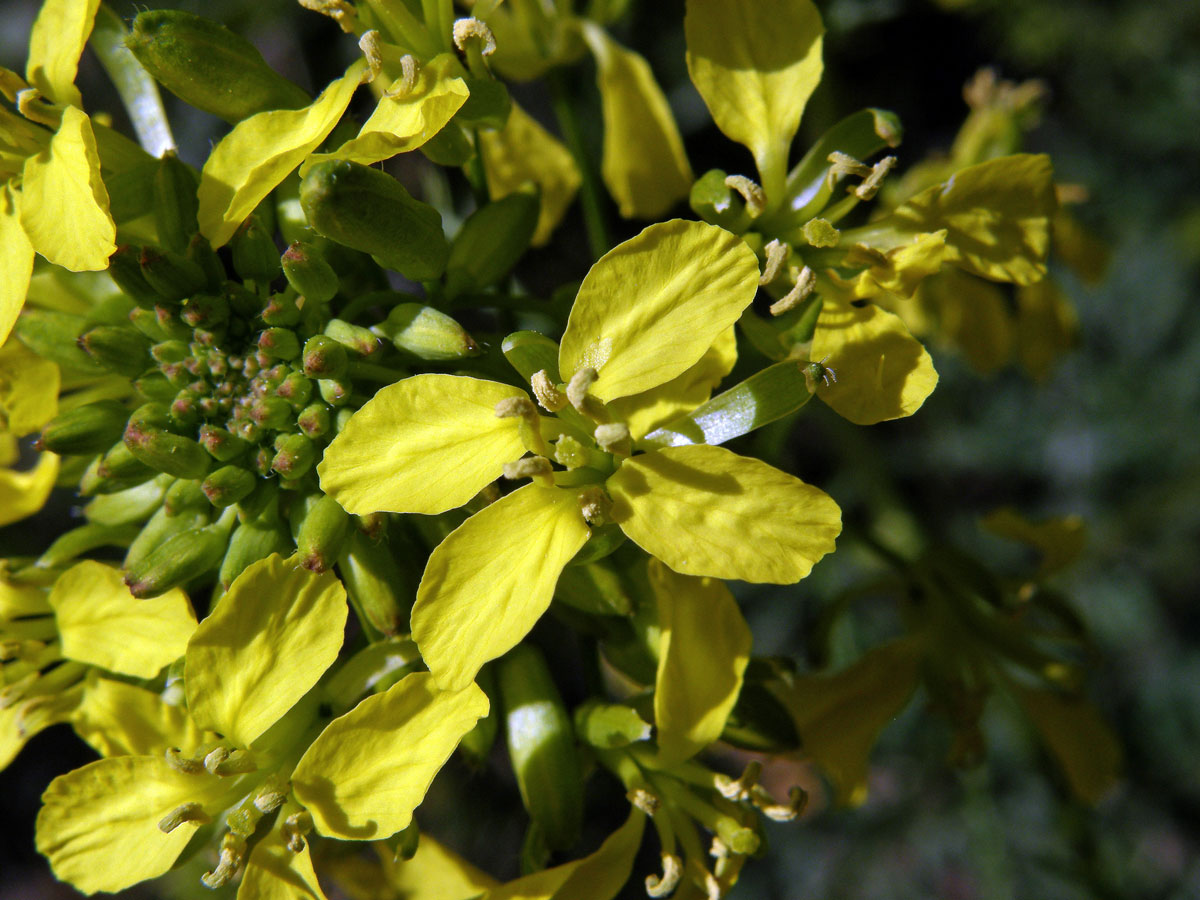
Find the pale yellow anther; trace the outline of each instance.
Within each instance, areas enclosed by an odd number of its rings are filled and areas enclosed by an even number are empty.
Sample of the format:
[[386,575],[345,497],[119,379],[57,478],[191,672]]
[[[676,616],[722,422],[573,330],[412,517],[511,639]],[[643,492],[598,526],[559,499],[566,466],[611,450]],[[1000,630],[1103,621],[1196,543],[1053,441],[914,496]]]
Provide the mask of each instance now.
[[416,87],[420,69],[418,60],[412,54],[406,54],[400,59],[401,71],[401,76],[393,81],[392,86],[382,95],[388,99],[403,99],[412,93]]
[[199,803],[193,802],[188,802],[177,807],[160,820],[157,827],[164,833],[170,833],[183,824],[190,823],[201,825],[209,823],[212,819],[203,809]]
[[598,379],[598,373],[594,368],[586,367],[576,372],[568,383],[566,392],[569,402],[578,410],[582,412],[590,387]]
[[855,196],[864,201],[872,199],[878,191],[884,179],[897,163],[897,158],[892,155],[881,160],[873,166],[869,174],[859,186],[854,189]]
[[199,774],[205,771],[204,763],[200,760],[184,757],[180,748],[168,747],[164,754],[166,762],[174,769],[185,774]]
[[748,763],[741,776],[737,779],[733,779],[723,774],[719,773],[714,776],[714,785],[724,798],[737,802],[750,798],[750,790],[757,784],[761,771],[761,763],[755,760]]
[[795,820],[807,806],[808,794],[797,785],[789,789],[788,803],[784,804],[775,803],[766,790],[756,785],[751,793],[751,799],[754,805],[765,815],[774,821],[781,822],[789,822]]
[[204,765],[211,773],[224,777],[245,774],[256,770],[257,766],[252,755],[246,750],[234,750],[219,760],[210,769],[207,756]]
[[597,527],[611,523],[611,516],[612,502],[599,486],[591,486],[580,492],[579,497],[580,508],[584,519],[591,525]]
[[358,45],[367,62],[369,75],[368,80],[373,80],[382,72],[383,62],[380,33],[375,28],[365,32],[358,41]]
[[840,231],[824,218],[814,218],[804,225],[802,231],[805,240],[809,245],[819,248],[827,248],[837,246],[840,240]]
[[213,871],[201,876],[201,882],[211,889],[219,888],[230,882],[237,873],[244,861],[246,845],[245,839],[230,833],[225,833],[219,855],[218,865]]
[[531,389],[538,403],[550,413],[555,413],[566,407],[569,402],[566,394],[559,390],[550,378],[545,369],[535,372],[531,378]]
[[203,765],[205,770],[211,774],[216,774],[219,766],[229,758],[230,752],[227,748],[219,746],[210,751],[204,758]]
[[768,285],[776,278],[787,260],[790,249],[786,244],[777,239],[773,239],[764,247],[765,259],[764,267],[759,280],[760,286]]
[[479,41],[481,55],[488,56],[495,52],[496,46],[494,36],[489,27],[481,20],[471,17],[467,17],[456,20],[453,26],[453,39],[456,47],[466,53],[468,42],[474,40]]
[[624,456],[631,455],[631,435],[627,425],[619,422],[598,425],[594,432],[594,437],[599,447],[606,452]]
[[660,877],[652,874],[645,877],[645,888],[648,896],[656,898],[669,896],[677,887],[681,879],[683,871],[683,862],[677,855],[665,853],[661,854],[663,873]]
[[815,289],[816,277],[811,267],[805,266],[798,275],[794,286],[786,295],[769,307],[769,311],[772,316],[779,316],[796,307],[807,299]]
[[264,814],[270,813],[281,806],[286,801],[286,793],[275,789],[264,788],[255,797],[253,801],[254,807],[260,812]]
[[747,211],[752,218],[756,218],[764,212],[767,204],[767,198],[761,187],[748,177],[741,175],[730,175],[725,178],[724,184],[741,195],[745,203]]
[[652,816],[656,814],[660,808],[661,804],[661,799],[656,795],[650,791],[644,788],[635,788],[628,791],[626,796],[631,804],[646,814]]
[[288,816],[283,825],[281,831],[288,849],[296,854],[304,850],[305,844],[305,836],[312,831],[313,823],[311,814],[306,810],[301,810]]
[[715,876],[710,872],[705,872],[704,887],[707,900],[721,900],[724,894],[724,889]]
[[529,418],[537,415],[536,406],[525,396],[518,396],[504,399],[496,403],[494,409],[496,418]]
[[334,20],[345,33],[352,34],[357,31],[357,13],[353,5],[347,0],[299,0],[300,5],[305,8],[322,14]]
[[827,157],[827,161],[832,164],[828,175],[830,183],[834,183],[849,175],[855,175],[861,177],[865,177],[871,174],[871,168],[855,158],[839,151],[833,151]]
[[526,478],[534,478],[552,475],[553,470],[551,462],[543,456],[530,456],[511,462],[505,463],[503,467],[503,474],[506,479],[515,480]]

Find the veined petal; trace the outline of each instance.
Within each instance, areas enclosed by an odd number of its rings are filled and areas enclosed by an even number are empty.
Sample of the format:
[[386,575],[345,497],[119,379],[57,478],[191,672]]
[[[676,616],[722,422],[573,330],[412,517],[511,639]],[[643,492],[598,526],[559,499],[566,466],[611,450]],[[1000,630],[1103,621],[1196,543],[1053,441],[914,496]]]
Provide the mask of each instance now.
[[719,335],[715,342],[694,365],[667,383],[635,395],[616,399],[609,403],[609,409],[617,420],[625,422],[636,441],[657,427],[693,410],[709,399],[714,389],[733,368],[737,359],[736,330],[731,326]]
[[138,600],[131,594],[119,569],[94,561],[83,561],[62,574],[54,584],[48,601],[55,610],[64,656],[118,673],[151,679],[165,666],[182,656],[196,627],[196,618],[186,594],[177,588],[152,599]]
[[281,718],[316,682],[334,660],[342,644],[347,611],[345,589],[332,573],[317,575],[301,567],[294,556],[286,560],[274,554],[249,566],[232,584],[192,635],[185,658],[185,679],[189,709],[198,726],[221,733],[240,747],[246,747]]
[[99,0],[45,0],[31,30],[29,56],[26,68],[26,79],[44,95],[59,105],[79,107],[83,105],[80,93],[74,84],[81,55],[91,32]]
[[663,215],[690,192],[693,175],[670,108],[645,58],[621,46],[599,25],[581,20],[582,34],[597,63],[597,84],[601,97],[604,131],[602,175],[623,217],[653,219]]
[[0,526],[13,523],[40,511],[54,485],[59,469],[59,457],[49,452],[40,454],[37,465],[31,471],[18,471],[10,469],[0,469]]
[[499,401],[528,395],[517,387],[464,376],[422,373],[383,388],[356,413],[326,450],[317,470],[322,489],[351,513],[362,514],[379,511],[436,514],[461,506],[502,474],[503,465],[522,456],[526,449],[520,437],[518,418],[497,418],[494,408]]
[[213,776],[184,774],[172,768],[160,757],[120,757],[100,760],[54,779],[42,795],[43,805],[36,822],[37,849],[48,858],[56,876],[86,893],[116,892],[144,880],[159,876],[169,869],[199,826],[186,822],[167,834],[158,829],[158,821],[184,803],[212,800],[225,790],[222,780]]
[[0,432],[6,431],[20,438],[42,428],[57,412],[60,372],[56,364],[33,353],[15,340],[0,346]]
[[413,810],[421,803],[431,782],[462,738],[489,709],[488,699],[480,688],[469,681],[462,690],[438,691],[430,673],[412,673],[383,693],[371,696],[330,724],[305,752],[291,778],[296,797],[312,814],[317,831],[323,835],[356,840],[385,838],[410,825]]
[[[921,283],[916,296],[920,308],[916,316],[932,314],[942,335],[959,348],[973,368],[984,374],[990,374],[1005,365],[1011,359],[1014,340],[1014,325],[1004,289],[992,282],[971,275],[956,267],[949,267]],[[920,333],[906,309],[899,312],[914,335]]]
[[47,601],[48,591],[43,587],[9,582],[0,577],[0,620],[31,616],[46,615],[53,612]]
[[867,425],[914,414],[937,385],[938,376],[928,353],[920,342],[913,338],[899,317],[872,304],[860,308],[841,303],[826,303],[821,310],[812,343],[810,358],[820,360],[836,373],[836,382],[818,386],[817,395],[842,416],[855,424]]
[[581,176],[570,153],[562,143],[513,102],[506,125],[499,131],[484,131],[478,135],[489,193],[492,199],[499,199],[532,182],[539,188],[541,204],[538,222],[532,241],[534,247],[545,244],[573,199],[581,183]]
[[634,807],[623,825],[605,840],[595,852],[586,857],[522,877],[502,885],[485,894],[480,900],[604,900],[612,900],[629,878],[635,857],[640,846],[646,818],[645,813]]
[[0,345],[6,341],[23,306],[33,268],[34,250],[21,222],[19,207],[20,194],[15,194],[7,184],[0,188]]
[[720,446],[692,445],[658,450],[627,459],[605,485],[613,500],[612,517],[633,541],[680,574],[785,584],[803,579],[819,559],[831,551],[842,526],[838,505],[822,491],[760,461],[738,455]]
[[780,202],[782,197],[772,196],[784,188],[788,152],[808,99],[819,82],[824,67],[821,60],[823,25],[815,5],[807,0],[688,0],[685,27],[688,71],[719,129],[729,138],[747,147],[754,155],[769,201]]
[[438,684],[448,690],[461,689],[471,682],[484,662],[499,657],[518,643],[549,606],[560,572],[591,535],[581,513],[576,492],[530,483],[475,514],[449,535],[430,555],[411,615],[412,635]]
[[407,900],[472,900],[498,886],[496,880],[426,834],[422,833],[416,854],[408,861],[393,861],[393,853],[381,854],[381,863],[386,874],[387,882]]
[[670,381],[695,364],[752,301],[758,288],[759,269],[756,257],[742,240],[718,227],[694,221],[674,220],[653,225],[607,253],[591,267],[579,290],[560,346],[559,368],[564,381],[586,366],[600,373],[591,391],[605,401],[646,391]]
[[61,124],[45,151],[27,159],[23,168],[20,209],[21,222],[34,249],[52,263],[74,271],[95,271],[107,269],[109,258],[115,250],[115,227],[109,213],[109,197],[100,173],[100,163],[90,119],[74,105],[64,109]]
[[649,563],[650,582],[654,591],[661,634],[654,697],[655,720],[660,756],[671,765],[684,761],[718,739],[737,700],[752,644],[751,632],[728,588],[720,580],[679,575],[654,558]]
[[295,110],[268,110],[243,120],[214,148],[203,168],[198,193],[198,219],[200,230],[216,248],[225,244],[240,224],[268,194],[286,178],[325,138],[340,120],[361,80],[366,61],[360,59],[350,65],[343,77],[331,83],[310,106]]
[[893,247],[885,253],[857,247],[851,248],[847,256],[847,263],[852,266],[865,263],[869,267],[854,281],[854,295],[859,298],[869,298],[891,293],[909,299],[924,279],[939,271],[947,252],[945,244],[946,233],[944,229],[940,231],[914,235],[911,240]]
[[469,92],[463,80],[454,74],[458,62],[449,54],[441,54],[420,68],[416,83],[411,91],[394,98],[383,96],[356,136],[331,153],[311,155],[301,168],[302,176],[309,166],[324,159],[339,158],[369,165],[418,148],[440,131],[466,101]]
[[298,810],[294,803],[289,803],[279,810],[274,826],[255,846],[250,855],[237,895],[240,900],[326,900],[313,867],[308,842],[298,853],[289,849],[281,828],[286,816]]
[[196,727],[183,707],[168,705],[157,692],[112,679],[91,676],[84,685],[82,700],[71,715],[70,721],[77,734],[104,757],[133,755],[160,756],[167,747],[179,748],[185,756],[191,755],[208,736]]

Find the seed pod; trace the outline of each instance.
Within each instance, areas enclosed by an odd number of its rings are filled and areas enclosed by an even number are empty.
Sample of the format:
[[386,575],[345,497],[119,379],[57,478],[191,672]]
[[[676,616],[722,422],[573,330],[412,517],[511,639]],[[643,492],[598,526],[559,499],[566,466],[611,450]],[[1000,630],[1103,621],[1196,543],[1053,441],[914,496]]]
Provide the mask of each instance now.
[[138,307],[150,310],[162,299],[158,292],[148,283],[142,273],[140,262],[141,248],[129,245],[122,245],[109,258],[108,273],[121,291],[135,302]]
[[218,567],[226,551],[229,537],[229,529],[220,523],[200,528],[194,528],[171,535],[136,565],[127,565],[125,581],[134,597],[143,598],[158,595],[174,587],[183,585]]
[[167,302],[174,304],[193,294],[203,291],[207,287],[208,281],[207,275],[201,265],[181,254],[162,249],[144,248],[139,258],[142,274],[149,285]]
[[177,253],[185,253],[192,236],[198,232],[197,220],[198,202],[197,193],[199,181],[193,169],[179,159],[175,151],[169,149],[160,157],[154,180],[154,208],[158,237],[163,246]]
[[113,400],[101,400],[61,413],[47,424],[36,444],[37,449],[50,451],[62,455],[72,454],[85,455],[105,451],[122,436],[128,416],[128,410],[120,402]]
[[313,494],[306,497],[292,509],[290,516],[293,533],[303,567],[319,573],[326,571],[333,566],[339,556],[350,527],[349,514],[332,498],[323,494]]
[[480,354],[478,344],[455,319],[444,313],[431,307],[416,303],[403,303],[393,308],[384,322],[373,329],[382,334],[398,348],[424,360],[437,361],[463,358]]
[[568,851],[578,840],[581,832],[583,804],[583,778],[571,721],[541,652],[529,645],[522,643],[496,663],[500,698],[504,712],[509,752],[523,802],[533,822],[541,831],[549,848]]
[[281,258],[282,270],[290,285],[302,296],[313,302],[326,303],[336,295],[338,288],[338,276],[313,244],[295,240],[288,248]]
[[446,295],[451,298],[467,292],[477,291],[497,283],[509,272],[529,247],[538,221],[540,202],[536,194],[516,192],[479,208],[465,220],[451,247],[446,269]]
[[231,242],[231,246],[234,269],[242,279],[264,282],[269,282],[280,274],[280,254],[272,236],[268,233],[257,216],[251,215],[237,230]]
[[275,72],[251,43],[215,21],[178,10],[153,10],[140,13],[134,20],[126,45],[159,83],[190,105],[234,123],[261,111],[273,109],[294,109],[307,105],[310,99],[302,88]]
[[135,329],[128,326],[99,326],[84,333],[78,340],[79,345],[97,364],[114,373],[134,377],[143,373],[151,362],[149,357],[150,341]]
[[244,468],[234,465],[226,465],[210,473],[205,479],[202,485],[203,492],[213,506],[219,508],[228,507],[246,498],[255,488],[258,480],[255,474]]
[[301,203],[311,225],[320,234],[339,243],[370,254],[383,266],[416,280],[438,278],[444,270],[449,250],[441,225],[441,216],[433,207],[415,200],[397,180],[378,170],[345,160],[333,160],[315,164],[303,179],[300,190]]
[[353,603],[371,625],[384,635],[391,636],[406,629],[416,585],[411,585],[386,544],[372,541],[358,529],[353,528],[338,560],[338,571]]

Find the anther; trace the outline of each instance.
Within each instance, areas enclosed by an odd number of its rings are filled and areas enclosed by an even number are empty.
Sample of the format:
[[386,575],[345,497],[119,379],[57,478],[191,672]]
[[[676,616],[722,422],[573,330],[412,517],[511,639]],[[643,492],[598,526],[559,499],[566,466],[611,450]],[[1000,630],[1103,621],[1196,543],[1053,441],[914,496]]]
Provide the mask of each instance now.
[[245,839],[227,832],[223,839],[217,867],[211,872],[201,876],[202,883],[209,888],[214,889],[221,887],[229,882],[234,877],[244,861],[246,843]]
[[357,43],[367,62],[369,75],[369,80],[373,80],[382,72],[383,62],[380,35],[377,29],[372,29],[364,32]]
[[566,394],[570,403],[577,411],[598,423],[603,423],[610,420],[607,411],[599,401],[587,393],[598,378],[598,372],[593,368],[587,367],[575,372],[567,386]]
[[525,396],[518,396],[503,399],[496,404],[494,409],[496,418],[528,418],[537,414],[533,403]]
[[643,812],[648,815],[653,816],[657,813],[661,805],[661,799],[656,795],[644,788],[635,788],[628,791],[626,796],[630,803]]
[[832,184],[849,175],[854,175],[865,178],[871,174],[872,168],[866,165],[850,155],[835,150],[827,156],[827,161],[832,164],[828,176]]
[[286,792],[265,788],[256,795],[253,801],[254,806],[260,813],[267,814],[280,807],[286,799]]
[[185,774],[199,774],[205,771],[203,761],[184,757],[180,749],[173,747],[168,747],[165,752],[165,761],[175,770]]
[[540,456],[532,456],[519,459],[513,462],[504,463],[503,474],[505,478],[512,480],[524,478],[538,478],[552,475],[552,466],[549,460]]
[[327,16],[335,21],[346,34],[353,34],[357,29],[357,13],[352,4],[345,0],[299,0],[301,6],[305,8]]
[[580,508],[584,519],[592,526],[598,527],[612,522],[611,516],[612,502],[599,486],[592,486],[580,492],[579,497]]
[[481,20],[471,17],[455,20],[453,27],[453,40],[459,51],[468,52],[468,42],[474,40],[480,43],[480,51],[483,56],[488,56],[495,52],[496,46],[494,36],[489,27]]
[[535,373],[531,378],[531,385],[532,391],[539,404],[550,413],[556,413],[565,407],[569,402],[567,396],[556,387],[544,368]]
[[800,272],[792,289],[783,297],[769,307],[769,311],[772,316],[778,316],[794,308],[806,300],[815,288],[816,280],[815,272],[806,265]]
[[761,187],[746,176],[738,175],[728,175],[724,182],[725,186],[731,188],[741,195],[745,203],[747,211],[752,218],[756,218],[762,214],[766,208],[767,198]]
[[[234,750],[217,762],[214,767],[208,769],[212,773],[224,777],[238,775],[256,771],[257,766],[251,754],[243,750]],[[205,761],[207,769],[208,768],[208,757]]]
[[720,883],[712,873],[705,871],[705,878],[704,889],[706,894],[707,900],[720,900],[724,893],[724,891]]
[[224,747],[218,746],[211,751],[204,757],[203,764],[205,770],[211,774],[217,774],[218,767],[230,757],[230,751]]
[[759,280],[760,286],[764,286],[772,282],[780,272],[789,255],[789,247],[778,239],[773,239],[764,247],[765,257],[764,268]]
[[665,853],[661,854],[663,870],[662,876],[648,875],[645,879],[645,888],[648,896],[656,898],[668,896],[673,893],[681,880],[683,869],[682,861],[677,855]]
[[383,96],[389,99],[402,99],[412,93],[416,86],[420,69],[417,59],[410,54],[406,54],[400,59],[401,76],[395,80]]
[[876,195],[885,177],[897,165],[897,158],[893,156],[888,156],[876,163],[862,183],[852,192],[861,200],[870,200]]
[[714,786],[726,799],[737,802],[750,798],[750,790],[757,784],[761,771],[761,763],[755,760],[748,763],[741,776],[736,780],[719,773],[714,778]]
[[56,115],[53,107],[44,101],[41,93],[34,87],[19,90],[16,95],[16,106],[21,115],[27,119],[56,130],[61,123],[61,111]]
[[304,850],[305,844],[304,837],[313,829],[313,822],[311,814],[306,810],[301,810],[288,816],[284,822],[281,831],[288,849],[294,853],[298,853]]
[[184,823],[203,825],[212,821],[211,817],[203,809],[199,803],[189,802],[179,806],[158,822],[158,828],[164,833],[170,833]]
[[628,457],[631,452],[631,436],[628,426],[623,423],[598,424],[594,432],[594,437],[599,447],[606,452]]
[[766,790],[756,785],[751,792],[751,801],[763,814],[774,821],[781,822],[789,822],[795,820],[807,806],[808,798],[808,793],[798,786],[794,786],[788,790],[788,803],[784,804],[775,803]]

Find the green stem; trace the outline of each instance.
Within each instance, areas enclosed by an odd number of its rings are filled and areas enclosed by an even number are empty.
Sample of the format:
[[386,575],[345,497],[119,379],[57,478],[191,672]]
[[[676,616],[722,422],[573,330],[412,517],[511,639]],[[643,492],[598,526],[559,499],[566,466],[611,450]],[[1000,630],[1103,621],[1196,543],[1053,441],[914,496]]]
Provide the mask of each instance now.
[[128,32],[121,17],[106,4],[100,4],[89,42],[117,90],[142,147],[155,157],[160,157],[165,151],[175,149],[176,145],[155,82],[124,44]]
[[552,70],[548,75],[554,112],[568,147],[581,174],[581,203],[591,251],[595,258],[602,256],[610,247],[603,205],[603,194],[596,171],[587,152],[570,90],[565,77],[560,71]]
[[487,203],[490,197],[486,178],[486,173],[482,158],[478,131],[474,131],[473,136],[475,152],[467,163],[463,166],[464,172],[470,184],[477,208],[481,207]]

